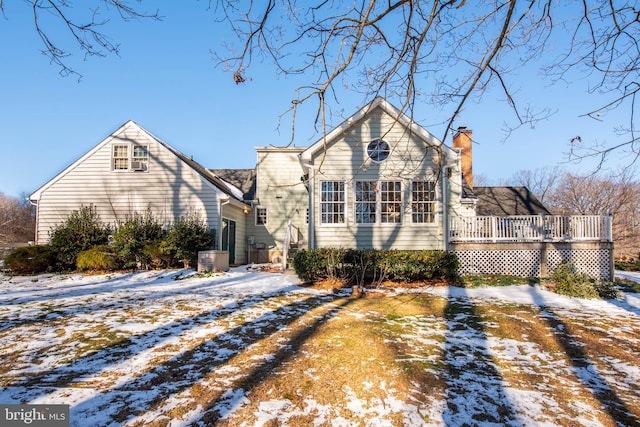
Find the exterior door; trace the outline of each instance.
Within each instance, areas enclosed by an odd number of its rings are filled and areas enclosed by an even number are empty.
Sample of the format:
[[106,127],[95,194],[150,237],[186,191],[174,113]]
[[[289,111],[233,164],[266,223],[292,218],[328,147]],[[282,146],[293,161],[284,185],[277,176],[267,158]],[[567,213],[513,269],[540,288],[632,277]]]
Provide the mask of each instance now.
[[236,239],[236,222],[232,220],[226,219],[223,218],[222,241],[222,251],[229,251],[229,263],[234,265],[235,261]]

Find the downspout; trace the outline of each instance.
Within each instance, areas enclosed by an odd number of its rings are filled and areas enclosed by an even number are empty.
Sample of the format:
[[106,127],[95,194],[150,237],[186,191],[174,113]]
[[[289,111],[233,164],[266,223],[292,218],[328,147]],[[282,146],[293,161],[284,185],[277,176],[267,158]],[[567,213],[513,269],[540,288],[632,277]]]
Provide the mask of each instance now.
[[445,153],[443,153],[442,166],[442,218],[443,240],[443,251],[449,251],[449,234],[450,230],[449,217],[449,198],[450,188],[449,181],[451,178],[451,172],[453,167],[457,165],[460,159],[459,154],[453,159],[448,158],[449,156]]
[[448,173],[451,168],[451,166],[445,164],[442,168],[442,210],[443,232],[443,249],[445,252],[448,251],[449,245],[449,227],[448,204],[448,187],[447,183],[449,178]]
[[314,192],[315,172],[311,163],[303,163],[302,158],[299,157],[300,163],[304,172],[306,172],[307,179],[305,185],[308,192],[308,225],[307,230],[308,250],[315,249],[315,229]]
[[308,204],[308,238],[309,242],[308,247],[310,249],[316,249],[315,234],[315,209],[314,196],[315,178],[310,175],[310,179],[308,183],[308,195],[309,199]]

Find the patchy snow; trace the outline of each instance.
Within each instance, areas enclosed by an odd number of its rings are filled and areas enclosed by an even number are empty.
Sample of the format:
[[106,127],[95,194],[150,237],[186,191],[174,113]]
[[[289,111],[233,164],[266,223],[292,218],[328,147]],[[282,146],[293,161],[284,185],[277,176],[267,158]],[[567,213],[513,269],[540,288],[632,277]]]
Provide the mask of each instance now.
[[[326,319],[340,308],[334,302],[340,295],[301,287],[294,275],[262,272],[241,267],[219,275],[204,278],[189,271],[158,271],[89,276],[77,274],[28,277],[0,277],[0,357],[4,365],[0,403],[61,403],[71,405],[71,426],[144,425],[153,422],[173,426],[208,425],[207,416],[213,413],[222,421],[253,403],[245,374],[255,366],[279,366],[278,351],[264,351],[266,338],[273,337],[273,348],[290,349],[289,325],[317,307],[328,305]],[[337,409],[308,396],[297,403],[281,395],[255,403],[253,418],[244,424],[260,426],[273,420],[283,426],[299,417],[312,417],[314,425],[352,426],[354,417],[366,425],[498,425],[482,415],[498,413],[511,425],[556,425],[558,421],[598,427],[602,422],[588,402],[578,397],[570,403],[581,416],[569,421],[545,381],[549,377],[559,376],[570,392],[579,387],[567,379],[571,374],[598,393],[609,393],[611,383],[633,402],[621,402],[631,408],[639,399],[640,368],[609,355],[596,365],[572,366],[566,360],[545,352],[535,343],[491,335],[497,325],[486,323],[481,330],[469,326],[473,320],[472,310],[463,309],[446,319],[424,316],[386,320],[399,334],[385,339],[390,343],[401,342],[406,351],[397,360],[423,363],[426,371],[446,381],[447,393],[424,396],[418,389],[402,392],[383,381],[366,381],[359,390],[346,388],[344,404]],[[527,285],[471,289],[440,287],[395,291],[427,293],[445,298],[466,309],[475,301],[540,307],[540,316],[561,331],[560,315],[567,315],[602,334],[627,334],[631,345],[640,347],[640,295],[627,293],[621,301],[584,300],[557,295],[538,287]],[[504,365],[544,380],[536,389],[525,389],[504,379]],[[219,394],[209,408],[195,403],[194,395],[211,391]],[[640,273],[616,272],[616,276],[640,281]],[[607,324],[586,323],[593,318],[607,318]],[[312,382],[319,374],[311,368],[306,374]],[[447,373],[433,368],[445,362]],[[366,313],[348,313],[360,320]],[[316,315],[311,321],[323,321],[323,315]]]

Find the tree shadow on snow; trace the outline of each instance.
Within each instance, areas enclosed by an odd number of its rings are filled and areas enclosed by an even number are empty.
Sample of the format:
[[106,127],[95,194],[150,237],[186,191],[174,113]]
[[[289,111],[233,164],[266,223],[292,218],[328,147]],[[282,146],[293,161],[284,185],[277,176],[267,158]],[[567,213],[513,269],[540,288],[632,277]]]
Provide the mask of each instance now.
[[[92,412],[98,407],[107,409],[108,414],[114,421],[123,423],[137,416],[142,416],[148,411],[168,399],[198,383],[255,343],[287,327],[313,309],[330,303],[339,297],[333,295],[316,295],[302,301],[297,301],[277,308],[255,319],[238,326],[177,355],[135,378],[117,387],[99,394],[79,404],[72,412],[80,413],[85,411]],[[261,364],[246,375],[233,387],[238,390],[249,391],[278,366],[294,354],[314,330],[328,318],[324,316],[297,334],[275,354],[271,355]],[[216,419],[225,411],[226,395],[222,395],[205,407],[210,411],[202,416],[207,420]],[[334,315],[347,304],[348,302],[336,305],[329,310],[330,315]]]
[[573,336],[569,327],[546,303],[543,296],[538,292],[536,288],[532,288],[531,293],[534,300],[547,324],[552,331],[556,340],[569,358],[575,374],[581,383],[588,388],[593,395],[601,404],[603,409],[620,425],[633,426],[640,426],[640,420],[631,413],[626,405],[598,371],[597,367],[589,358],[583,348],[583,344],[578,341],[577,337]]
[[26,380],[7,385],[11,387],[25,387],[29,400],[47,394],[55,388],[70,386],[84,378],[106,371],[146,350],[153,348],[199,326],[230,315],[235,312],[246,309],[263,301],[264,297],[257,296],[231,302],[226,305],[198,313],[190,317],[177,320],[143,333],[122,339],[85,356],[73,360],[68,363],[50,370],[31,375]]
[[442,417],[447,426],[476,425],[486,424],[497,425],[522,425],[505,393],[503,379],[492,359],[485,329],[477,309],[468,299],[450,295],[444,312],[447,324],[445,351],[447,393],[447,405]]

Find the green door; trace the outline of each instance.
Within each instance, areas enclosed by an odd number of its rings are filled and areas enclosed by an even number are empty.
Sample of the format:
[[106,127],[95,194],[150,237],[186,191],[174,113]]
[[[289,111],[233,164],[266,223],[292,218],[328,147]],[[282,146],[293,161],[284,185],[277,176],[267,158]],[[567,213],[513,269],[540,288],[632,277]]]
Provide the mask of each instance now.
[[232,220],[226,219],[223,218],[222,241],[222,250],[229,252],[229,264],[235,264],[236,237],[236,222]]

